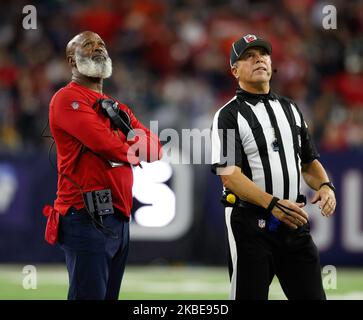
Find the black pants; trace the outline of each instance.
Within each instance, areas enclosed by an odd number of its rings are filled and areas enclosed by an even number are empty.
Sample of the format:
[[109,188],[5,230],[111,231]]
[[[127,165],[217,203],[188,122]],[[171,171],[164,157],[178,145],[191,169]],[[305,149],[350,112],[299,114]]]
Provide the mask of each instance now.
[[118,298],[128,253],[129,241],[129,224],[127,220],[122,217],[120,212],[103,217],[103,224],[112,230],[113,235],[105,233],[93,223],[87,212],[83,209],[78,211],[71,208],[67,214],[60,219],[59,239],[59,243],[65,254],[67,268],[69,276],[69,285],[68,300],[99,300],[108,299],[117,300]]
[[321,300],[326,299],[322,283],[319,254],[317,249],[311,237],[309,224],[294,230],[281,223],[276,232],[268,231],[268,215],[265,209],[254,206],[256,208],[226,208],[226,221],[229,249],[229,270],[231,282],[231,299],[243,299],[264,300],[268,299],[269,287],[274,276],[278,277],[283,291],[288,299],[313,299]]

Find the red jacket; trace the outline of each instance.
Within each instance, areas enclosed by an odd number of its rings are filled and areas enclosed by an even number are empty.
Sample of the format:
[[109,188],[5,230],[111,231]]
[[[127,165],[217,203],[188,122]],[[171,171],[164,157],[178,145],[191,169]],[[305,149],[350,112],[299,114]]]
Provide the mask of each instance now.
[[[100,98],[110,98],[106,95],[99,93],[72,82],[62,88],[51,98],[49,116],[50,128],[56,144],[57,153],[58,185],[57,199],[55,200],[54,207],[60,214],[65,215],[69,207],[73,206],[77,209],[84,207],[82,192],[111,188],[113,205],[129,218],[132,206],[132,196],[133,174],[131,163],[136,165],[140,161],[153,161],[161,158],[161,146],[158,137],[139,122],[127,106],[119,102],[119,108],[127,112],[130,117],[131,125],[134,129],[141,129],[146,133],[132,142],[127,141],[125,135],[119,130],[115,131],[111,129],[110,119],[104,115],[98,104],[94,103]],[[148,146],[146,154],[141,152],[136,156],[129,147],[136,142]],[[123,166],[112,168],[108,160],[126,163]],[[69,181],[67,177],[81,187],[81,190]],[[157,155],[155,159],[150,159],[150,154]]]

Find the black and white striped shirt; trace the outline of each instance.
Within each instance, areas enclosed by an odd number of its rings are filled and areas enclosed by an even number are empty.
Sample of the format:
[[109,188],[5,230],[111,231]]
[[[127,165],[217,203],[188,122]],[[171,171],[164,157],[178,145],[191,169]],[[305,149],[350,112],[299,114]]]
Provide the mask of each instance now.
[[[274,196],[296,202],[297,197],[300,192],[301,164],[308,163],[319,157],[318,153],[308,133],[307,126],[300,111],[295,103],[289,99],[270,92],[269,94],[252,94],[238,88],[236,96],[218,110],[214,117],[212,128],[212,171],[216,172],[216,168],[232,165],[240,167],[245,175],[258,185],[261,189]],[[235,136],[229,135],[232,129]]]

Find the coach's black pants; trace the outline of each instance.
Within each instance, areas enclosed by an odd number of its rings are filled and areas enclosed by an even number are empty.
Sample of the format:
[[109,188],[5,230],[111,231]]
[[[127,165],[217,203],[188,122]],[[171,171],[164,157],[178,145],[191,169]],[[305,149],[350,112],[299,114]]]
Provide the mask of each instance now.
[[69,285],[68,300],[75,300],[118,299],[119,293],[128,253],[129,241],[129,223],[119,212],[103,217],[103,224],[112,230],[113,236],[103,232],[92,221],[87,212],[83,209],[78,211],[71,208],[67,214],[60,219],[59,242],[65,253],[66,263],[69,276]]
[[283,291],[288,299],[325,299],[325,294],[322,283],[319,254],[310,234],[309,224],[295,230],[289,228],[281,223],[277,232],[268,231],[268,216],[265,209],[255,207],[256,209],[236,207],[237,208],[226,208],[226,221],[229,249],[229,270],[231,282],[231,299],[245,299],[264,300],[268,299],[269,287],[274,276],[278,277]]

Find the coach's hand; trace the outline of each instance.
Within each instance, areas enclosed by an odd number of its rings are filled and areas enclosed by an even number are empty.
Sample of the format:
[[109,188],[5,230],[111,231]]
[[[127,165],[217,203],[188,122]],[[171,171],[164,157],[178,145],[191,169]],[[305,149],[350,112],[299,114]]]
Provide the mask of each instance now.
[[319,209],[321,209],[321,213],[322,215],[327,217],[331,216],[334,212],[336,207],[336,201],[335,194],[332,189],[327,186],[322,186],[315,194],[311,201],[314,204],[319,201]]
[[308,214],[301,208],[305,205],[302,203],[294,203],[288,200],[280,200],[276,202],[284,207],[281,209],[276,206],[272,209],[272,213],[276,218],[290,227],[296,229],[301,226],[307,223],[308,219]]

